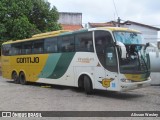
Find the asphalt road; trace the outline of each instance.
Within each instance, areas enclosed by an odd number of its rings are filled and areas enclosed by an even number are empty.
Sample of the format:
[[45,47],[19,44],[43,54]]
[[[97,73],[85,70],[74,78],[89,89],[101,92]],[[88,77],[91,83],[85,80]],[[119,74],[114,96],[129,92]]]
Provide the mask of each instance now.
[[[51,85],[39,84],[32,84],[26,85],[14,84],[13,82],[0,77],[0,111],[160,111],[160,86],[151,86],[144,88],[121,93],[113,92],[100,91],[96,90],[92,95],[87,95],[82,91],[77,88],[60,86]],[[59,119],[63,119],[65,118],[56,118],[59,120]],[[89,118],[93,120],[97,118]],[[82,119],[80,118],[75,118],[80,120]],[[71,118],[67,118],[65,119],[70,119]],[[102,118],[100,119],[104,119],[106,118]]]

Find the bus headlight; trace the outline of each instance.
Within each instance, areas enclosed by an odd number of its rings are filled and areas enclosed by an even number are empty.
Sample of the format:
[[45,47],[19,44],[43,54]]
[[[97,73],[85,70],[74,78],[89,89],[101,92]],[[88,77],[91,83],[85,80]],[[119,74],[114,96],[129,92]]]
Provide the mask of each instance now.
[[128,80],[124,78],[120,79],[121,81],[122,82],[131,83],[133,81],[129,80]]

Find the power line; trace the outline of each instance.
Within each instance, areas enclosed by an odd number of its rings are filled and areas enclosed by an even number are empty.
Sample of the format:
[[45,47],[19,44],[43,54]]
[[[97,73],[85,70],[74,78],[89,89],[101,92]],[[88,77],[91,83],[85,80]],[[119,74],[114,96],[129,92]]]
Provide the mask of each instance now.
[[113,2],[115,10],[117,17],[119,17],[116,6],[115,1],[113,0]]

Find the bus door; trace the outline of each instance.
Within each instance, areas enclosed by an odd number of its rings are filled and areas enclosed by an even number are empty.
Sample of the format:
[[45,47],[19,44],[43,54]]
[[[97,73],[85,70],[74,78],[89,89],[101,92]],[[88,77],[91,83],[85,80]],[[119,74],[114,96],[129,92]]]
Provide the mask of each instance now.
[[99,82],[97,83],[99,84],[95,84],[95,86],[97,89],[101,87],[102,90],[102,86],[104,89],[115,90],[118,86],[115,85],[118,83],[118,68],[116,52],[114,43],[112,37],[110,33],[106,31],[95,31],[95,44],[96,52],[98,60],[98,61],[95,73],[95,75],[96,73],[95,78],[96,76],[95,81],[96,79],[95,83]]

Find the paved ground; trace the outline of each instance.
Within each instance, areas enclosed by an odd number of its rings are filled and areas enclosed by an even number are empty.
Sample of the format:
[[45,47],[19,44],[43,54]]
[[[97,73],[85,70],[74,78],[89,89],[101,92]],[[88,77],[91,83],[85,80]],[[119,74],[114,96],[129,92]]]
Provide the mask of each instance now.
[[[99,91],[95,91],[93,95],[87,95],[82,91],[76,88],[60,86],[50,86],[42,84],[33,84],[22,86],[24,85],[15,84],[12,82],[1,77],[0,78],[0,111],[160,111],[160,86],[152,86],[145,88],[129,91],[131,92],[119,93],[111,92]],[[60,120],[65,119],[70,120],[71,118],[53,118],[55,119]],[[87,120],[90,119],[94,120],[95,119],[103,119],[105,120],[106,118],[87,118]],[[77,118],[76,119],[80,120],[83,118]],[[107,118],[107,120],[110,119],[112,118]],[[147,119],[152,119],[150,118],[144,118]],[[119,118],[115,118],[113,119],[117,119]]]

